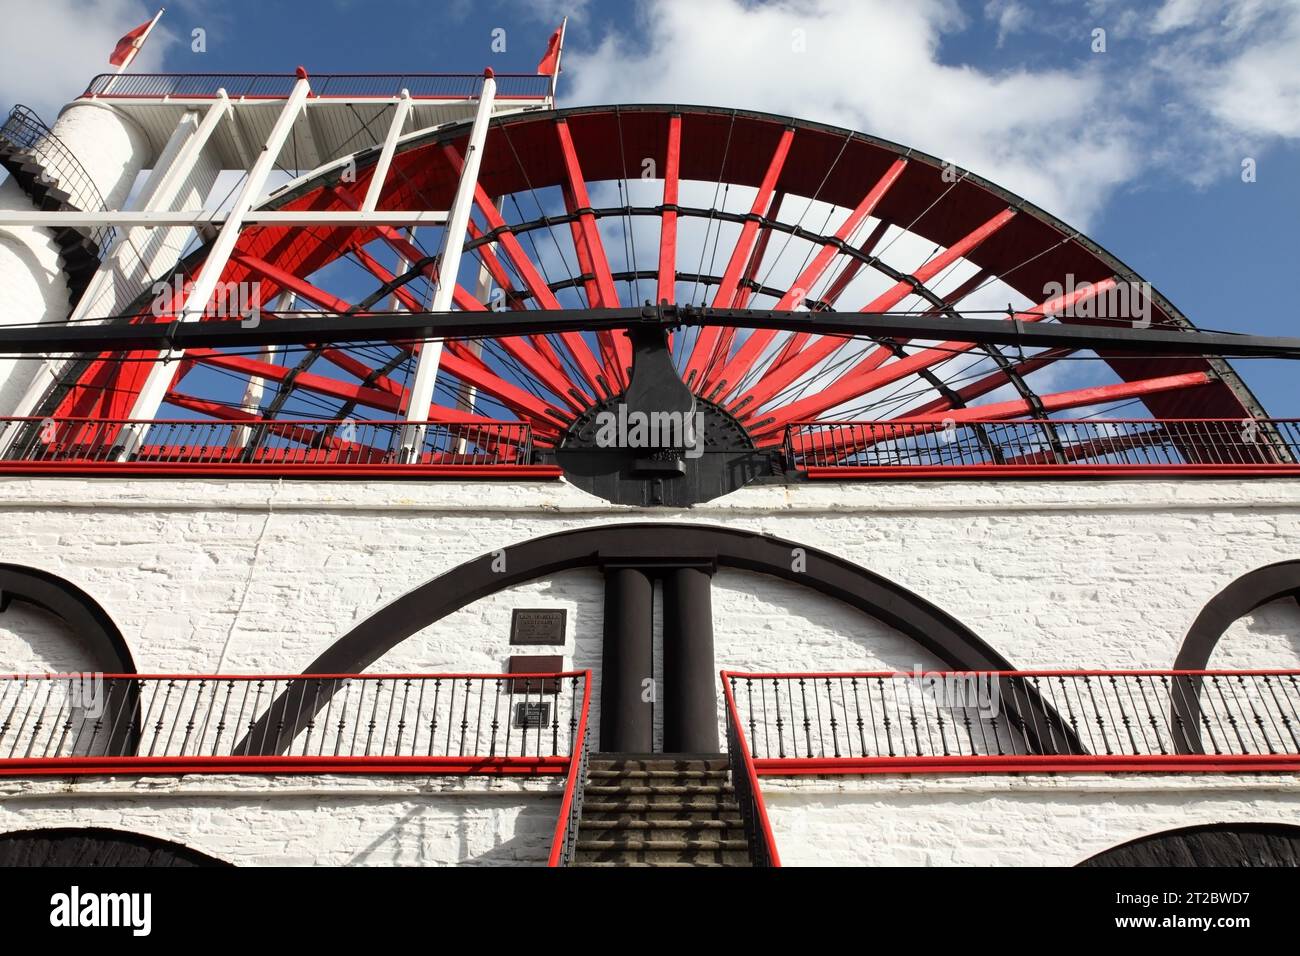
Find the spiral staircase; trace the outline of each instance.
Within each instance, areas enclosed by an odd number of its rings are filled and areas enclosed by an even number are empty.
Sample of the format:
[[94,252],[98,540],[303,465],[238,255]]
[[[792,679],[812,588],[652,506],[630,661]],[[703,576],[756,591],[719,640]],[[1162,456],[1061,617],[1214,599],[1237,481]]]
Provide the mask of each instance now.
[[[0,163],[29,198],[36,209],[45,212],[99,211],[105,209],[103,200],[87,173],[72,153],[34,111],[23,105],[16,105],[0,129]],[[75,309],[115,237],[112,227],[62,227],[52,229],[69,289],[69,309]]]

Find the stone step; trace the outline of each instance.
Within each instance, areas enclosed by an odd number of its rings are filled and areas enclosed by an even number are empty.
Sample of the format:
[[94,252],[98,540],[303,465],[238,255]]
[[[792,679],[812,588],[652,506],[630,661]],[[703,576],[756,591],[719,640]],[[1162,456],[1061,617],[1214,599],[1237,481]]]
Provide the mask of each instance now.
[[601,865],[606,866],[724,866],[749,867],[750,863],[747,850],[727,850],[679,849],[668,850],[650,849],[604,849],[600,850],[579,850],[575,856],[575,866]]
[[586,849],[595,850],[711,850],[746,849],[748,845],[741,830],[695,831],[649,830],[593,830],[580,833],[580,841]]
[[713,860],[702,860],[690,862],[673,861],[651,862],[633,859],[625,860],[582,860],[575,862],[574,866],[591,867],[663,867],[690,868],[703,867],[712,868],[735,867],[746,867],[751,865],[747,858],[742,862],[725,862]]
[[612,795],[608,797],[588,795],[583,804],[583,813],[607,813],[612,812],[640,814],[648,811],[664,813],[697,812],[738,812],[738,807],[731,795],[701,795],[688,797],[677,795],[649,795],[627,796]]
[[612,796],[616,795],[639,796],[683,796],[730,795],[733,791],[731,785],[698,784],[649,786],[632,783],[625,784],[602,784],[596,785],[588,784],[585,788],[585,794],[592,796]]
[[662,831],[666,836],[678,832],[721,832],[727,837],[726,831],[740,831],[739,836],[743,839],[743,823],[739,821],[709,819],[703,820],[647,820],[630,817],[622,817],[615,819],[590,819],[584,816],[581,821],[579,833],[589,832],[594,836],[597,831],[609,833],[616,831]]
[[683,835],[662,839],[653,839],[640,835],[608,836],[590,839],[581,839],[581,830],[577,848],[581,850],[636,850],[659,851],[696,850],[746,850],[748,845],[744,839],[727,839],[716,835],[702,836],[689,836]]
[[651,770],[609,769],[591,769],[588,774],[589,780],[651,780],[660,781],[683,780],[725,780],[729,775],[727,770],[687,770],[673,769]]
[[695,822],[717,824],[733,827],[743,827],[742,817],[735,809],[719,806],[689,809],[644,808],[629,812],[621,809],[607,810],[591,810],[585,807],[581,818],[584,825],[588,823],[599,824],[615,824],[636,821],[648,824],[687,823]]
[[594,770],[726,770],[730,766],[725,755],[671,756],[646,754],[644,755],[620,755],[594,756],[589,759],[589,769]]

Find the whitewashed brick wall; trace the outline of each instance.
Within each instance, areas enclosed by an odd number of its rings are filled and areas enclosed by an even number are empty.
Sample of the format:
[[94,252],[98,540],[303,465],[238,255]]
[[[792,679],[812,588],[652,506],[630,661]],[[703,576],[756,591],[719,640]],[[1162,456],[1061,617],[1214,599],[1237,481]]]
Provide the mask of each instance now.
[[40,828],[97,827],[134,832],[176,842],[233,865],[544,865],[549,853],[560,802],[562,781],[439,777],[316,777],[205,776],[201,777],[84,780],[69,788],[63,781],[0,779],[0,833]]
[[1073,866],[1101,852],[1143,836],[1201,824],[1264,822],[1300,824],[1300,783],[1294,776],[1172,775],[1131,774],[1127,775],[853,777],[834,779],[763,779],[763,792],[783,866],[935,866]]
[[[632,520],[699,522],[767,533],[842,556],[904,586],[955,615],[1020,667],[1168,667],[1200,608],[1232,580],[1262,565],[1300,557],[1300,481],[888,483],[754,487],[691,511],[640,511],[610,506],[561,483],[358,483],[8,479],[0,482],[0,559],[60,574],[96,598],[121,628],[141,671],[299,671],[357,622],[430,578],[495,549],[558,531]],[[837,827],[845,856],[879,845],[882,820],[901,836],[878,858],[906,862],[965,857],[987,863],[1020,847],[1044,861],[1073,862],[1137,835],[1205,820],[1297,818],[1296,790],[1252,777],[1201,783],[1149,776],[1131,787],[1103,777],[1087,788],[1055,780],[997,790],[985,782],[936,790],[935,778],[824,784],[822,790],[772,794],[783,852],[812,859]],[[344,861],[372,846],[377,859],[493,859],[491,847],[516,844],[535,799],[483,811],[475,794],[413,800],[298,797],[250,801],[243,783],[237,795],[203,796],[211,833],[195,835],[183,822],[174,837],[222,858],[274,861],[303,850],[311,826],[333,841],[321,861]],[[717,667],[783,669],[932,667],[936,661],[875,620],[792,583],[724,569],[714,586]],[[570,636],[563,652],[571,666],[598,668],[603,598],[598,573],[582,569],[519,586],[449,615],[385,656],[372,670],[499,670],[508,656],[508,613],[513,606],[567,607]],[[195,790],[141,799],[138,790],[83,798],[85,783],[70,796],[5,798],[0,830],[71,818],[159,834],[189,818]],[[1278,601],[1235,625],[1212,663],[1219,667],[1293,667],[1300,663],[1300,610]],[[0,623],[29,637],[0,636],[1,669],[20,669],[70,652],[40,648],[40,629],[11,617]],[[220,831],[260,829],[263,815],[278,806],[297,837],[281,850],[257,848],[262,837]],[[458,858],[446,842],[473,817],[486,835]],[[350,824],[379,806],[394,809],[389,826]],[[943,848],[974,832],[966,851]],[[432,848],[412,842],[421,825]]]

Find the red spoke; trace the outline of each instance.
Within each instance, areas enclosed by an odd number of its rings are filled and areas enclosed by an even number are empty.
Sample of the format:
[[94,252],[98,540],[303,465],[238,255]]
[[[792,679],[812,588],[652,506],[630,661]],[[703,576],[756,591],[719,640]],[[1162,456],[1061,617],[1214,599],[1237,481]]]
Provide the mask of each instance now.
[[285,289],[327,311],[346,313],[352,309],[351,304],[318,287],[313,284],[259,258],[248,255],[235,255],[233,261],[247,268],[256,275],[271,282],[280,289]]
[[[735,308],[746,308],[754,292],[758,271],[765,255],[773,230],[766,225],[761,228],[742,281],[733,300]],[[714,359],[707,364],[703,387],[699,391],[712,399],[715,395],[737,332],[735,327],[729,326],[722,329],[714,354]],[[770,218],[780,209],[786,195],[782,192],[776,192],[766,214]]]
[[824,243],[815,257],[803,271],[775,307],[779,310],[798,308],[804,298],[808,298],[839,249],[838,243],[846,242],[870,215],[901,175],[907,164],[907,159],[898,158],[851,212],[834,235],[835,242]]
[[657,302],[675,303],[677,235],[677,215],[676,206],[678,202],[681,136],[681,116],[674,113],[669,119],[668,139],[666,149],[663,194],[664,211],[661,220],[658,268]]
[[[822,435],[792,438],[792,450],[796,455],[809,451],[841,457],[857,452],[878,443],[941,430],[949,423],[1012,420],[1036,412],[1025,399],[950,411],[940,421],[935,421],[932,416],[909,415],[890,420],[888,429],[846,429],[843,435]],[[1039,397],[1043,410],[1048,413],[1199,387],[1213,383],[1216,379],[1204,372],[1192,372],[1049,394]],[[768,445],[780,436],[765,431]]]
[[577,154],[572,141],[567,122],[562,119],[556,122],[556,130],[565,165],[568,185],[572,198],[578,209],[588,210],[578,217],[585,245],[594,270],[597,293],[597,300],[591,304],[595,307],[617,308],[620,304],[610,268],[594,217],[590,211],[591,203]]
[[[1072,390],[1039,396],[1042,410],[1048,413],[1080,407],[1107,403],[1207,385],[1215,381],[1207,372],[1197,371]],[[944,416],[958,421],[986,419],[992,420],[1019,417],[1034,411],[1031,401],[1022,398],[1010,401],[950,411]]]
[[926,283],[973,250],[1008,223],[1018,213],[1014,208],[1007,208],[930,260],[918,267],[911,277],[900,281],[892,288],[859,311],[866,313],[876,313],[887,312],[916,291],[917,285]]
[[[750,258],[734,300],[734,307],[739,309],[746,308],[755,291],[759,270],[764,259],[773,231],[770,225],[764,225],[760,230],[758,239]],[[769,220],[776,216],[784,203],[786,193],[778,191],[774,195],[765,215]],[[729,328],[728,333],[734,333],[734,328]]]
[[[868,352],[850,369],[829,386],[816,394],[783,406],[775,412],[775,424],[814,418],[829,409],[973,349],[976,343],[949,341],[880,367],[890,353],[886,350],[874,349]],[[751,402],[743,417],[752,417],[759,408],[829,355],[848,339],[826,336],[766,378],[750,392]],[[1017,314],[1007,321],[1035,322],[1057,314],[1081,302],[1106,292],[1116,284],[1113,278],[1089,285],[1085,285]],[[740,411],[738,404],[732,410]]]
[[[358,245],[353,248],[353,253],[365,268],[377,279],[385,285],[392,281],[396,277],[363,248]],[[412,312],[419,312],[423,310],[423,304],[412,294],[407,286],[398,286],[393,293],[406,309]]]
[[[1032,372],[1049,365],[1066,356],[1072,354],[1075,350],[1067,348],[1055,348],[1043,352],[1014,365],[1009,369],[1000,369],[966,386],[955,390],[955,394],[965,403],[996,390],[1008,384],[1013,373],[1022,378]],[[924,415],[943,411],[952,407],[953,403],[949,398],[942,396],[912,410],[909,415]]]
[[[713,308],[733,308],[743,270],[752,252],[760,225],[760,219],[767,211],[792,143],[794,132],[793,128],[786,128],[777,143],[739,236],[734,246],[727,266],[713,299]],[[721,327],[712,325],[701,328],[684,371],[685,382],[701,393],[707,385],[706,375],[726,353],[720,348],[723,337]]]
[[776,184],[788,156],[794,133],[793,128],[785,128],[773,153],[750,210],[749,216],[743,226],[713,301],[713,308],[729,308],[733,306],[742,271],[749,257],[760,226],[759,220],[767,211],[772,199]]
[[[509,261],[540,308],[545,309],[561,309],[561,305],[523,249],[517,238],[480,184],[475,190],[475,204],[485,220],[489,231],[494,232],[504,256]],[[577,332],[562,332],[559,336],[582,373],[591,394],[600,395],[602,391],[599,381],[602,375],[602,370],[585,339]],[[455,170],[459,171],[462,164],[458,151],[450,144],[442,148]]]
[[[568,211],[579,213],[574,229],[574,242],[581,270],[594,276],[588,287],[589,304],[596,308],[617,308],[620,304],[608,260],[594,215],[590,212],[592,205],[577,153],[573,144],[567,121],[562,119],[555,122],[557,137],[563,158],[567,180],[567,189],[563,190]],[[631,343],[624,332],[606,332],[596,335],[606,353],[607,372],[611,366],[619,385],[626,385],[632,357]]]
[[[863,266],[868,264],[863,260],[854,256],[832,282],[821,301],[828,307],[833,307],[843,293],[851,283]],[[868,237],[859,247],[859,253],[870,257],[890,227],[890,222],[881,219]]]
[[[851,259],[832,282],[826,293],[820,298],[824,308],[832,308],[866,262],[856,257]],[[810,332],[798,332],[790,335],[782,349],[770,365],[769,371],[774,370],[784,364],[801,351],[815,334]],[[890,223],[881,220],[868,237],[859,247],[859,252],[865,256],[870,256],[889,228]],[[748,372],[746,368],[735,381],[740,382]]]
[[[375,230],[385,242],[407,262],[414,263],[427,258],[426,254],[417,247],[399,230],[385,226],[379,226]],[[453,303],[462,310],[471,311],[485,311],[486,307],[467,289],[458,283],[453,290]],[[421,266],[421,271],[433,284],[441,282],[436,264],[431,262]],[[422,304],[417,304],[415,311],[423,311],[426,307]]]
[[446,343],[441,361],[448,371],[472,385],[492,395],[517,414],[532,420],[533,424],[553,432],[567,417],[559,410],[545,404],[526,391],[502,379],[460,342],[453,340]]
[[[978,271],[943,299],[945,307],[952,307],[982,285],[987,275],[984,271]],[[895,353],[893,349],[885,345],[879,345],[857,367],[864,371],[877,368]],[[790,351],[788,342],[787,350],[782,352],[772,364],[769,373],[785,364],[799,349]],[[921,314],[928,316],[938,315],[943,309],[936,306]],[[906,345],[911,339],[893,339],[896,345]],[[832,349],[837,343],[832,342],[826,347]]]
[[[413,245],[400,229],[387,225],[376,225],[372,231],[409,262],[414,263],[426,258],[426,254]],[[485,307],[466,289],[458,283],[453,290],[453,303],[462,309],[472,311],[482,311]],[[355,211],[360,209],[360,203],[350,191],[337,189],[333,193]],[[420,270],[434,284],[440,281],[435,263],[426,263]],[[423,310],[422,305],[416,311]]]
[[[586,394],[577,388],[564,372],[522,337],[509,337],[496,340],[498,344],[510,355],[524,366],[549,390],[572,410],[579,411],[588,404]],[[419,256],[419,251],[404,238],[399,235],[394,241],[399,253],[410,261],[409,256],[413,253]],[[380,264],[372,260],[372,264],[367,267],[378,277],[388,276],[381,281],[391,281],[393,275]],[[483,311],[486,307],[476,299],[472,299],[475,310]],[[423,309],[417,304],[416,311]],[[572,391],[578,392],[576,397]]]
[[[893,163],[850,213],[834,235],[836,241],[824,243],[818,253],[774,307],[780,309],[798,308],[804,300],[811,297],[812,290],[834,258],[838,250],[872,213],[901,175],[908,161],[901,157]],[[730,383],[737,383],[746,376],[777,334],[777,330],[754,330],[733,358],[714,377],[723,390]],[[833,304],[863,264],[854,258],[828,290],[828,304]],[[799,332],[790,337],[770,368],[775,369],[803,348],[811,333]],[[861,251],[869,255],[889,226],[882,220],[863,245]]]

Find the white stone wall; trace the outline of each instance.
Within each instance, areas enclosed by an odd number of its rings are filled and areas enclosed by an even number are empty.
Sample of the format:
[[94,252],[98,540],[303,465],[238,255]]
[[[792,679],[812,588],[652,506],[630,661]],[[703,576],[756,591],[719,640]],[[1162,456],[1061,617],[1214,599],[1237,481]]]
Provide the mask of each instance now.
[[1296,824],[1300,819],[1300,783],[1294,775],[1128,775],[881,776],[834,778],[763,778],[762,787],[778,851],[784,866],[1073,866],[1103,851],[1149,834],[1203,824],[1266,822]]
[[143,834],[183,844],[225,862],[239,866],[354,865],[546,865],[563,790],[561,778],[522,780],[448,777],[206,776],[181,778],[82,779],[70,788],[64,781],[0,779],[0,832],[59,827],[100,827]]
[[1245,662],[1264,660],[1273,662],[1265,666],[1284,668],[1300,668],[1300,606],[1295,599],[1288,597],[1271,602],[1242,617],[1228,628],[1211,656],[1210,667],[1218,669],[1245,669],[1258,665]]
[[[561,483],[359,483],[0,479],[0,559],[60,574],[90,593],[118,623],[141,671],[300,670],[339,636],[386,604],[437,575],[497,548],[558,531],[628,520],[686,521],[761,531],[843,556],[912,590],[960,619],[1020,667],[1168,667],[1193,620],[1207,601],[1238,576],[1268,563],[1300,557],[1300,485],[1298,481],[886,483],[751,488],[689,512],[616,509]],[[840,666],[929,662],[870,620],[804,588],[759,576],[722,572],[716,586],[718,659],[721,663],[812,668],[833,657]],[[507,657],[507,611],[521,599],[503,594],[430,629],[447,637],[397,650],[391,664],[427,652],[426,660],[488,665]],[[529,604],[571,607],[574,627],[589,637],[599,632],[598,581],[576,573],[523,588]],[[1275,640],[1257,640],[1244,631],[1231,636],[1234,666],[1289,666],[1296,658]]]
[[[336,639],[382,606],[464,561],[544,534],[623,521],[698,522],[767,533],[842,556],[906,587],[957,617],[1020,667],[1169,668],[1188,628],[1206,603],[1235,578],[1265,564],[1300,557],[1300,481],[885,483],[753,487],[691,511],[639,511],[606,505],[562,483],[336,482],[8,479],[0,481],[0,559],[67,577],[99,601],[120,627],[141,671],[299,672]],[[1297,818],[1294,783],[1259,777],[1170,777],[897,778],[789,783],[765,780],[782,850],[790,862],[1075,862],[1136,836],[1193,823]],[[76,785],[65,793],[9,782],[0,809],[0,831],[70,821],[153,833],[235,862],[431,861],[504,862],[517,852],[542,857],[557,803],[551,796],[475,789],[398,792],[372,782],[364,797],[321,779],[292,782],[265,798],[263,778],[242,778],[217,794],[211,780]],[[790,582],[724,569],[714,586],[717,666],[755,669],[908,669],[937,663],[880,622]],[[566,647],[521,649],[525,653],[564,652],[568,666],[598,668],[603,592],[597,572],[583,569],[528,583],[476,603],[436,623],[385,656],[371,670],[500,670],[508,656],[509,611],[516,605],[569,609]],[[1233,627],[1214,666],[1295,667],[1295,610],[1279,601]]]

